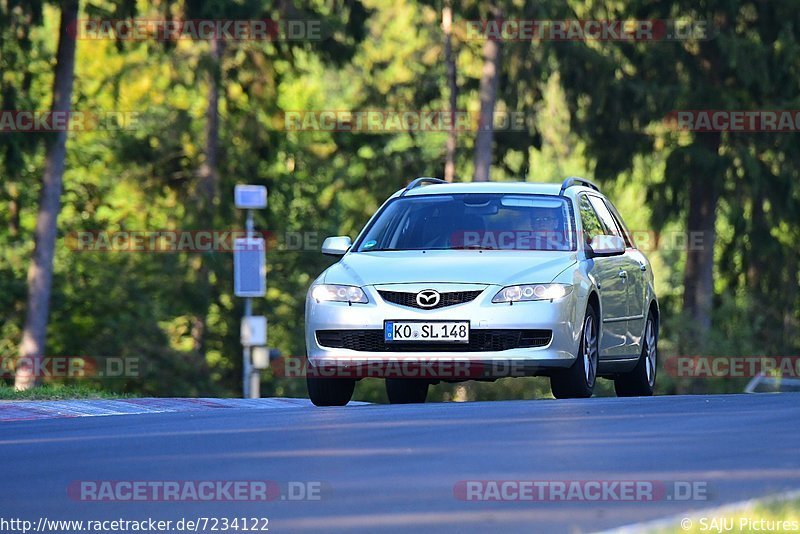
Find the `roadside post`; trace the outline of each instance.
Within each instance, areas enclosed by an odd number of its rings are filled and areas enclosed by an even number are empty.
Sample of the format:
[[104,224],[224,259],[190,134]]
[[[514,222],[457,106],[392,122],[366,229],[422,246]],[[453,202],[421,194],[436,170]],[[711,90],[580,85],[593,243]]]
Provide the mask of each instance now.
[[252,362],[252,351],[267,344],[267,321],[265,316],[252,316],[252,297],[265,297],[266,291],[266,263],[265,240],[255,235],[254,224],[254,210],[267,208],[267,190],[265,186],[253,185],[236,185],[234,192],[235,208],[247,210],[245,238],[235,238],[234,249],[234,291],[236,296],[245,298],[245,308],[240,331],[240,337],[243,348],[243,374],[242,378],[243,398],[260,398],[260,371]]

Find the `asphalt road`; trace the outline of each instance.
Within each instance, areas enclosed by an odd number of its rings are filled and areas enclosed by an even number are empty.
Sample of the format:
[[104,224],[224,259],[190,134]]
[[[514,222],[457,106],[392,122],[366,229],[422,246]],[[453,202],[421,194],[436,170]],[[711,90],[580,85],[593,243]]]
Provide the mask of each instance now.
[[[33,519],[147,519],[268,517],[270,533],[317,530],[470,531],[579,532],[608,528],[783,491],[800,487],[800,394],[661,397],[633,399],[601,398],[580,400],[455,403],[395,406],[369,405],[340,408],[295,408],[271,411],[238,409],[2,423],[0,437],[0,517]],[[111,481],[274,480],[285,493],[288,482],[320,482],[320,500],[254,502],[86,502],[67,495],[74,481]],[[457,499],[459,480],[613,481],[630,480],[672,484],[674,480],[706,483],[707,500],[603,501],[479,502]]]

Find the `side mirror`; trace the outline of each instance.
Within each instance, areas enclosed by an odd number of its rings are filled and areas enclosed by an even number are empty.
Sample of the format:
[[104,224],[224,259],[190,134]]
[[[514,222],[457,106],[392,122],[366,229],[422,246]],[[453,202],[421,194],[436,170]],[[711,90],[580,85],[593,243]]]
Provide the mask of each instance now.
[[625,242],[621,237],[609,235],[598,235],[593,238],[591,242],[587,247],[587,257],[603,257],[619,255],[625,253]]
[[349,250],[352,244],[351,238],[348,236],[327,237],[322,244],[321,251],[324,255],[333,256],[342,256]]

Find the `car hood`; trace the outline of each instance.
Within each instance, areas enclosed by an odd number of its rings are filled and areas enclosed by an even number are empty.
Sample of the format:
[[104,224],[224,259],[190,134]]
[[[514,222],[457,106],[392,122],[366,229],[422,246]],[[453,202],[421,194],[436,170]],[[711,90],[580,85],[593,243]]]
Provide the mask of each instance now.
[[350,284],[362,286],[384,284],[411,283],[467,283],[505,285],[524,283],[548,283],[565,269],[577,261],[575,252],[554,251],[449,250],[445,251],[381,251],[362,253],[349,253],[325,272],[324,283]]

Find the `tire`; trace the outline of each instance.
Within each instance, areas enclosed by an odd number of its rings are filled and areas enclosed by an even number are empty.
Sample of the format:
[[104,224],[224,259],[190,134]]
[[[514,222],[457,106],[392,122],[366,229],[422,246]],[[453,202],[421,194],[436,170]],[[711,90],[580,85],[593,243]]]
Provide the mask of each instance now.
[[570,368],[552,375],[550,380],[552,393],[555,398],[587,398],[592,396],[597,377],[597,370],[599,355],[599,321],[598,314],[593,305],[589,305],[582,325],[578,354],[575,362]]
[[644,333],[641,355],[634,369],[615,378],[614,383],[616,393],[618,397],[644,396],[653,396],[657,369],[657,352],[658,326],[651,311],[648,315]]
[[417,379],[387,378],[385,382],[387,395],[391,404],[399,404],[422,403],[426,401],[429,386],[429,382]]
[[318,377],[306,376],[307,386],[310,401],[316,406],[344,406],[350,401],[355,387],[355,379],[333,378]]

